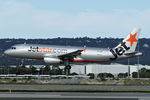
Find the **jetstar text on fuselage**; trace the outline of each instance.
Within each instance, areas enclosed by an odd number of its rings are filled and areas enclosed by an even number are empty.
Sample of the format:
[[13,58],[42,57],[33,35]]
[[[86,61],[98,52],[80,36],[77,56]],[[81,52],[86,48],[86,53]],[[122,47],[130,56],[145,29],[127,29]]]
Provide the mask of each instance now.
[[31,47],[27,50],[30,52],[39,52],[52,53],[64,54],[67,53],[67,49],[63,49],[55,48],[49,48],[41,47],[37,47],[29,46]]

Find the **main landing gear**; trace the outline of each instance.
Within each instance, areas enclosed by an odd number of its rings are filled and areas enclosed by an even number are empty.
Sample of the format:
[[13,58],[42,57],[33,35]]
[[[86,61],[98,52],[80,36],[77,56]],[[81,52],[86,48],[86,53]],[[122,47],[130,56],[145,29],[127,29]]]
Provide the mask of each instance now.
[[71,65],[70,67],[69,60],[67,58],[65,61],[65,68],[64,69],[65,75],[70,75]]
[[64,69],[66,75],[70,75],[71,66],[70,65],[66,65]]

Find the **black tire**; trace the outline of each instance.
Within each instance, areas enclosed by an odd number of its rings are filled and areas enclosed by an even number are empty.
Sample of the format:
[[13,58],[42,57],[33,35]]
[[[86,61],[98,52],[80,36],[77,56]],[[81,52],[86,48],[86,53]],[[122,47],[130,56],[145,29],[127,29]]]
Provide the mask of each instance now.
[[65,69],[71,69],[71,66],[69,65],[65,67],[67,68]]

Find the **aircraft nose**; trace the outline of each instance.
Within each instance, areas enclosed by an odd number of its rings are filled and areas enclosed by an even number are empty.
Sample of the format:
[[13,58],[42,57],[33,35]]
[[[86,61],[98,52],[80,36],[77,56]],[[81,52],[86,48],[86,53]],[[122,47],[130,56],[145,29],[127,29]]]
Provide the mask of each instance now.
[[4,55],[9,55],[10,54],[10,50],[5,50],[4,53]]

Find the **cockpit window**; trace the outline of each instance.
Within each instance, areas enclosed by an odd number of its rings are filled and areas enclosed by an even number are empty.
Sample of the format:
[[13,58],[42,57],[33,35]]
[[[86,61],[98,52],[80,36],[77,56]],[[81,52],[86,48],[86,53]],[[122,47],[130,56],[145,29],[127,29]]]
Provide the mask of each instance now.
[[11,47],[11,49],[16,49],[16,47]]

